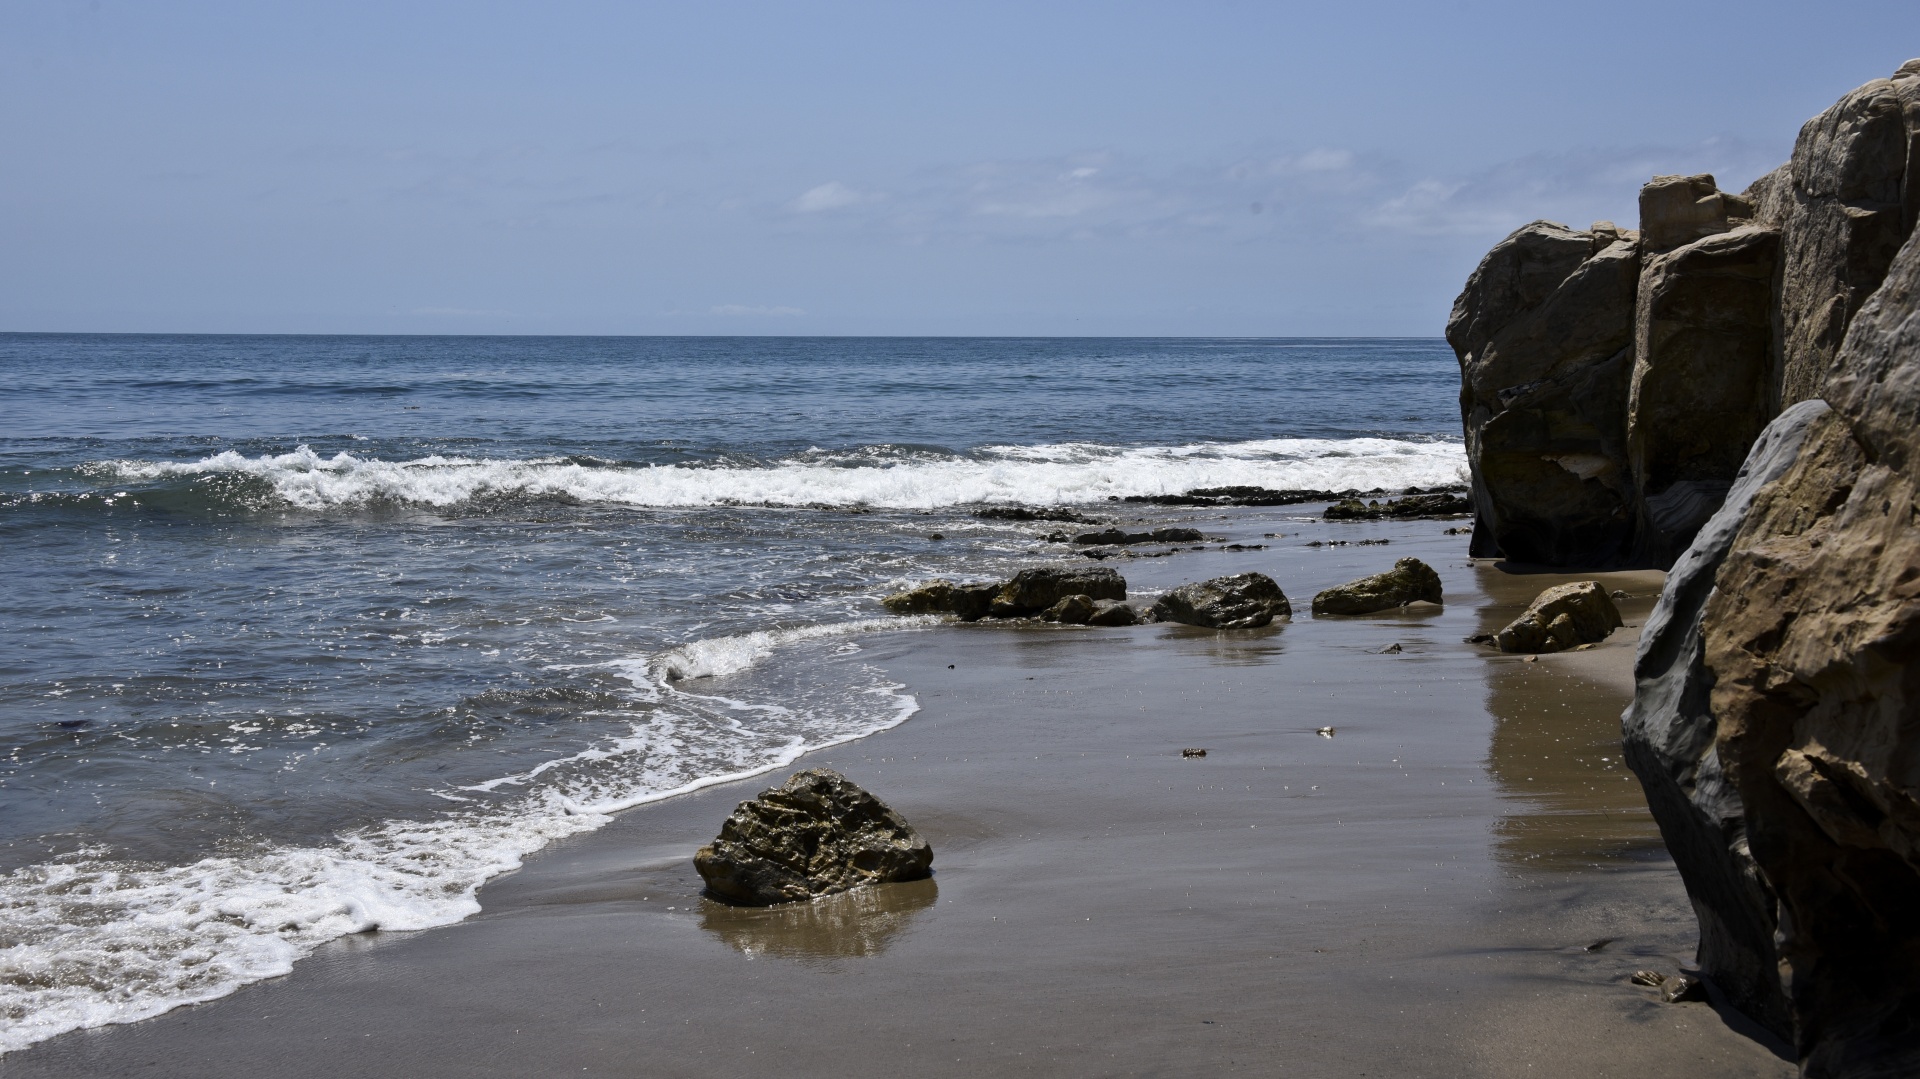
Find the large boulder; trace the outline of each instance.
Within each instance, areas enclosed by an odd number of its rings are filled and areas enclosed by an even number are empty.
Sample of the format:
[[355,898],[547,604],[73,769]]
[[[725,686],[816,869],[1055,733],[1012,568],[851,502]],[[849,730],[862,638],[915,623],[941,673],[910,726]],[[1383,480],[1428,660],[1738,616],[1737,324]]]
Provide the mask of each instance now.
[[1648,259],[1640,277],[1635,323],[1635,353],[1625,434],[1636,496],[1636,563],[1669,566],[1720,503],[1758,433],[1771,417],[1772,284],[1779,241],[1778,230],[1752,225],[1726,230],[1722,230]]
[[1696,963],[1736,1007],[1782,1037],[1791,1037],[1791,1022],[1775,949],[1776,897],[1749,853],[1743,805],[1722,764],[1715,741],[1716,725],[1708,700],[1714,680],[1704,665],[1700,618],[1714,587],[1714,578],[1757,492],[1795,462],[1810,426],[1829,410],[1822,401],[1798,404],[1774,420],[1756,443],[1725,501],[1668,574],[1660,598],[1641,633],[1635,666],[1636,696],[1623,717],[1624,756],[1638,778],[1691,899],[1700,929]]
[[1320,592],[1312,600],[1313,615],[1361,615],[1402,607],[1414,602],[1421,601],[1439,604],[1443,602],[1442,583],[1436,571],[1420,560],[1411,557],[1399,559],[1391,570],[1352,581]]
[[1600,564],[1617,560],[1630,537],[1632,498],[1625,451],[1625,420],[1640,252],[1636,237],[1604,223],[1586,232],[1539,220],[1518,230],[1493,248],[1474,271],[1452,309],[1445,333],[1462,367],[1461,405],[1476,521],[1470,553],[1547,564]]
[[1909,61],[1893,78],[1874,80],[1852,92],[1801,128],[1790,163],[1783,231],[1779,342],[1776,351],[1779,404],[1789,404],[1818,395],[1851,321],[1868,296],[1880,286],[1895,255],[1920,218],[1920,61]]
[[994,617],[1019,617],[1041,613],[1069,596],[1080,595],[1092,599],[1125,600],[1127,586],[1124,578],[1114,570],[1104,567],[1071,567],[1047,566],[1022,570],[998,590],[992,601],[990,612]]
[[1551,587],[1541,592],[1522,615],[1496,634],[1496,642],[1501,651],[1513,653],[1549,653],[1603,640],[1623,622],[1607,591],[1594,580]]
[[1259,573],[1249,572],[1181,586],[1166,593],[1154,605],[1151,612],[1156,620],[1219,629],[1259,628],[1276,620],[1290,621],[1292,607],[1281,589],[1271,578]]
[[740,803],[724,823],[716,840],[695,853],[695,866],[711,894],[736,904],[760,906],[809,899],[869,884],[918,879],[931,875],[932,849],[901,816],[865,790],[830,769],[810,769],[795,773],[786,783]]
[[1920,260],[1920,242],[1910,236],[1878,290],[1853,319],[1822,394],[1834,410],[1812,423],[1800,454],[1784,475],[1758,492],[1721,567],[1701,621],[1719,759],[1745,810],[1747,846],[1780,905],[1779,957],[1787,969],[1796,1044],[1810,1078],[1920,1075],[1920,799]]

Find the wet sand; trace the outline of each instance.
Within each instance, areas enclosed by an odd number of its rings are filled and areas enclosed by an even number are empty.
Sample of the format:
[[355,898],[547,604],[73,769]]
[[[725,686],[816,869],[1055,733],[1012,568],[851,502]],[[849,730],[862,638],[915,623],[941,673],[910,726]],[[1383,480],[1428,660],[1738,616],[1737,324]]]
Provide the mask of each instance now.
[[[1295,624],[1226,635],[1180,627],[953,626],[866,639],[867,654],[919,697],[923,711],[899,728],[801,761],[834,766],[896,806],[934,844],[936,877],[787,908],[742,911],[703,900],[689,858],[731,808],[777,775],[633,810],[604,830],[554,847],[482,891],[483,914],[454,927],[404,936],[373,934],[328,948],[283,978],[133,1026],[77,1032],[0,1060],[0,1076],[973,1075],[1625,1076],[1675,1071],[1695,1076],[1792,1076],[1794,1067],[1710,1004],[1663,1005],[1625,979],[1635,968],[1682,969],[1692,953],[1692,914],[1617,748],[1635,629],[1618,631],[1603,647],[1526,663],[1462,642],[1511,618],[1538,589],[1573,578],[1470,562],[1442,522],[1322,525],[1268,509],[1195,519],[1216,534],[1270,548],[1113,562],[1138,590],[1251,569],[1274,575],[1297,605]],[[1442,612],[1315,621],[1305,612],[1313,592],[1413,554],[1435,565],[1450,590]],[[1657,574],[1584,574],[1642,597],[1622,604],[1633,628],[1651,606]],[[1330,538],[1390,538],[1387,546],[1303,547]]]

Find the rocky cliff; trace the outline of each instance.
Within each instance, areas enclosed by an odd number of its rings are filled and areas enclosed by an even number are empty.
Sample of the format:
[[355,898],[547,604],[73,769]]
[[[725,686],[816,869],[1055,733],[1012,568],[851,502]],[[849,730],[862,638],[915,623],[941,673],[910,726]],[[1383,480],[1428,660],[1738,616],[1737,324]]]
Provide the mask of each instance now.
[[1787,406],[1818,396],[1851,319],[1877,287],[1920,213],[1920,61],[1856,90],[1803,126],[1791,161],[1737,195],[1719,190],[1710,175],[1656,177],[1640,191],[1638,231],[1600,221],[1584,231],[1542,220],[1522,227],[1487,253],[1454,305],[1446,333],[1462,367],[1461,405],[1477,516],[1473,554],[1558,566],[1670,566],[1718,507],[1761,429]]
[[1474,473],[1477,553],[1554,564],[1671,566],[1666,588],[1640,639],[1634,703],[1623,718],[1625,748],[1699,915],[1701,970],[1725,999],[1796,1045],[1806,1076],[1857,1078],[1920,1074],[1920,236],[1920,60],[1845,97],[1802,127],[1791,162],[1733,196],[1705,176],[1657,177],[1642,191],[1637,234],[1603,223],[1583,232],[1540,221],[1518,231],[1487,255],[1457,303],[1447,333],[1462,362],[1462,411]]

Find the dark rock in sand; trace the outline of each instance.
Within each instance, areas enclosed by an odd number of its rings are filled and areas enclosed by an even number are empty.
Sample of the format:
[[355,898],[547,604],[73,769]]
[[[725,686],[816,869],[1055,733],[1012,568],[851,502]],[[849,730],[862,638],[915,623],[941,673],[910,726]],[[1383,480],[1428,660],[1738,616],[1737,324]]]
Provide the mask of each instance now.
[[1072,542],[1083,545],[1126,545],[1156,542],[1197,542],[1206,538],[1199,530],[1179,527],[1162,527],[1150,531],[1130,532],[1115,528],[1081,534],[1075,537]]
[[1260,573],[1244,573],[1181,586],[1165,594],[1151,609],[1156,620],[1220,629],[1259,628],[1276,620],[1290,621],[1291,608],[1286,596],[1272,579]]
[[1184,748],[1181,752],[1182,758],[1205,758],[1208,751],[1204,748]]
[[1761,435],[1722,507],[1698,534],[1669,574],[1659,600],[1642,630],[1635,666],[1636,697],[1623,717],[1624,757],[1639,780],[1692,901],[1699,927],[1698,965],[1740,1010],[1784,1038],[1791,1035],[1791,1020],[1775,947],[1777,901],[1749,851],[1742,800],[1725,772],[1715,741],[1716,722],[1708,702],[1714,679],[1704,665],[1700,620],[1718,571],[1757,492],[1787,471],[1798,456],[1810,425],[1829,411],[1823,402],[1806,402],[1784,412]]
[[1666,975],[1655,970],[1636,970],[1630,977],[1632,984],[1648,987],[1656,987],[1662,984],[1666,979]]
[[1664,980],[1661,984],[1660,999],[1666,1003],[1676,1003],[1694,1001],[1705,1001],[1707,997],[1704,984],[1699,978],[1683,973]]
[[1024,569],[998,590],[992,601],[990,612],[994,617],[1020,617],[1043,612],[1068,596],[1080,595],[1095,599],[1123,600],[1126,595],[1126,582],[1118,572],[1106,567],[1069,567],[1050,566]]
[[874,796],[832,770],[812,769],[795,773],[784,785],[763,791],[758,798],[741,802],[723,825],[716,840],[695,853],[695,866],[710,892],[730,902],[758,906],[809,899],[869,884],[919,879],[929,876],[933,857],[930,846],[900,816]]
[[1137,613],[1133,607],[1127,603],[1108,600],[1099,600],[1094,602],[1092,612],[1087,621],[1089,625],[1110,627],[1135,625],[1139,620]]
[[1597,582],[1585,581],[1553,587],[1541,592],[1524,613],[1495,635],[1499,648],[1508,653],[1545,653],[1561,651],[1581,644],[1603,640],[1624,622],[1605,590]]
[[1401,607],[1417,601],[1442,603],[1442,585],[1437,573],[1429,566],[1416,558],[1401,558],[1390,571],[1362,578],[1319,592],[1311,602],[1314,615],[1361,615]]
[[1428,494],[1381,502],[1376,500],[1363,502],[1358,499],[1346,499],[1328,508],[1322,515],[1329,520],[1385,519],[1405,519],[1456,516],[1473,512],[1473,503],[1465,497],[1447,494]]
[[1077,594],[1064,597],[1044,611],[1041,616],[1044,621],[1072,624],[1087,624],[1094,612],[1094,602],[1089,596]]

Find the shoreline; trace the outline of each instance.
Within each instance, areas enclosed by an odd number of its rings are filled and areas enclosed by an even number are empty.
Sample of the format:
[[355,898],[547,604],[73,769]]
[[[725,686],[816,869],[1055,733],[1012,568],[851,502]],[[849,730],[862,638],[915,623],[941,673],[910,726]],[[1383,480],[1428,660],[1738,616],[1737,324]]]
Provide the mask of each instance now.
[[[343,939],[273,981],[131,1026],[78,1031],[0,1058],[0,1074],[752,1074],[776,1059],[785,1072],[879,1074],[906,1062],[933,1073],[1181,1073],[1192,1066],[1280,1074],[1509,1075],[1605,1050],[1582,1074],[1621,1074],[1678,1064],[1709,1075],[1792,1074],[1792,1068],[1703,1005],[1661,1006],[1623,980],[1636,965],[1675,970],[1692,950],[1692,915],[1628,773],[1593,759],[1606,722],[1618,747],[1618,672],[1632,660],[1631,629],[1597,649],[1524,664],[1460,642],[1553,582],[1627,575],[1515,575],[1464,558],[1464,538],[1440,536],[1440,521],[1351,524],[1394,545],[1214,552],[1116,563],[1137,591],[1254,568],[1281,581],[1302,619],[1292,625],[1225,635],[1165,624],[1117,629],[973,625],[863,639],[875,663],[920,700],[907,723],[793,762],[836,767],[899,809],[935,846],[935,878],[791,907],[739,911],[700,898],[690,858],[735,802],[780,779],[768,774],[632,809],[601,830],[554,843],[481,891],[482,913],[444,929]],[[1441,613],[1308,620],[1310,594],[1410,554],[1436,565],[1449,590]],[[1246,541],[1286,517],[1269,511],[1233,513],[1208,525]],[[1637,626],[1651,595],[1622,611]],[[1181,760],[1185,746],[1209,748],[1206,760]],[[1403,655],[1370,654],[1397,640]]]

